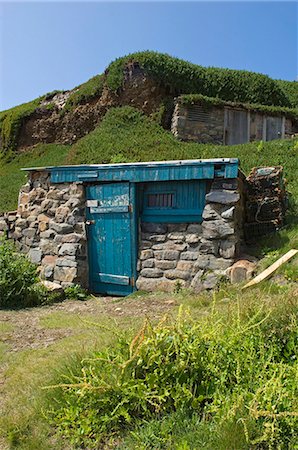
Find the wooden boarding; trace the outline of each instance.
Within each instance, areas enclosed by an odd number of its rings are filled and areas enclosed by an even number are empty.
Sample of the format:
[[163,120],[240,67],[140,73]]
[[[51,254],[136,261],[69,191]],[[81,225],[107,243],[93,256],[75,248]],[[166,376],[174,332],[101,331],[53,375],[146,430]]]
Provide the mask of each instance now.
[[270,266],[260,274],[244,286],[243,289],[257,284],[262,281],[266,279],[283,264],[289,260],[298,253],[298,250],[293,249],[289,251]]

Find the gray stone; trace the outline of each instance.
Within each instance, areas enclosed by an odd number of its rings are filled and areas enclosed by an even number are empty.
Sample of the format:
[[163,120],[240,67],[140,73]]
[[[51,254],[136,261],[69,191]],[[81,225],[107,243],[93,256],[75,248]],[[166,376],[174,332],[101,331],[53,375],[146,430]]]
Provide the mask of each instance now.
[[[18,218],[15,223],[16,226],[22,229],[26,228],[27,226],[27,220],[20,218]],[[1,230],[1,226],[0,224],[0,228]]]
[[44,278],[49,279],[53,277],[54,269],[54,267],[52,266],[43,266],[41,274]]
[[[1,231],[5,231],[9,228],[8,227],[7,223],[5,219],[1,219],[0,222],[0,229]],[[26,222],[25,220],[24,222]]]
[[51,240],[45,239],[41,239],[40,244],[40,248],[45,255],[56,255],[58,252],[58,247],[56,243]]
[[164,273],[165,277],[171,279],[181,279],[185,280],[189,279],[190,275],[189,272],[176,269],[172,270],[169,270]]
[[186,243],[191,244],[195,244],[199,242],[200,241],[200,237],[196,234],[187,234],[186,237]]
[[141,226],[143,232],[163,234],[167,232],[167,226],[166,224],[150,223],[145,223],[143,222]]
[[154,266],[155,260],[153,259],[148,259],[143,261],[142,262],[142,268],[153,268]]
[[173,232],[168,234],[168,239],[169,239],[177,241],[182,242],[185,240],[185,235],[181,233],[177,232]]
[[193,271],[194,263],[193,261],[189,260],[180,260],[179,262],[178,260],[177,269],[179,270],[186,271],[190,273]]
[[211,289],[215,288],[219,281],[217,275],[213,273],[208,273],[204,279],[203,281],[203,285],[204,289]]
[[157,242],[164,242],[166,238],[166,235],[162,234],[163,235],[151,235],[149,238],[150,241]]
[[156,244],[152,246],[152,249],[155,250],[176,250],[180,252],[186,249],[188,245],[184,244],[180,244],[176,243],[173,241],[167,241],[167,242],[160,244]]
[[65,221],[70,212],[70,210],[67,206],[61,205],[63,206],[59,206],[56,210],[55,217],[55,221],[59,223],[61,223]]
[[220,205],[212,203],[207,203],[204,208],[202,216],[204,220],[209,220],[220,219],[221,215],[220,214]]
[[162,270],[161,270],[157,268],[146,268],[141,270],[141,276],[149,278],[157,278],[162,276],[163,274]]
[[38,284],[42,285],[48,289],[49,291],[54,292],[63,292],[63,290],[60,284],[53,282],[45,280],[43,280]]
[[255,272],[257,266],[255,262],[249,261],[244,259],[236,262],[229,268],[227,269],[226,273],[228,277],[229,277],[232,284],[236,284],[251,279]]
[[202,223],[203,233],[203,237],[209,239],[217,239],[232,235],[233,235],[235,231],[233,226],[228,222],[224,222],[223,220],[214,220],[210,221],[205,221]]
[[177,262],[174,260],[156,260],[155,262],[155,266],[160,269],[163,270],[174,269],[176,266]]
[[[78,243],[83,240],[85,240],[85,238],[82,234],[74,233],[70,233],[72,234],[60,235],[59,234],[59,238],[61,235],[61,243]],[[56,237],[58,237],[57,235]]]
[[216,255],[218,254],[219,242],[216,240],[201,239],[201,244],[200,242],[199,249],[200,253],[205,254],[211,254]]
[[224,241],[220,241],[219,249],[219,253],[223,258],[227,258],[227,259],[236,257],[235,256],[236,248],[235,242],[230,240],[222,240]]
[[197,260],[194,265],[194,268],[197,269],[204,269],[208,267],[210,262],[210,255],[199,255]]
[[[150,292],[161,291],[168,292],[172,292],[175,290],[177,283],[175,280],[172,280],[164,278],[151,278],[139,277],[136,283],[136,285],[137,289]],[[180,283],[183,287],[186,281],[182,280],[181,280]]]
[[61,247],[59,251],[59,255],[61,256],[70,255],[68,256],[76,255],[79,249],[79,244],[68,243],[64,243]]
[[140,246],[141,250],[147,249],[152,247],[152,242],[144,240],[143,239]]
[[56,261],[56,266],[65,267],[77,267],[78,265],[77,261],[76,261],[74,256],[69,256],[66,258],[58,258]]
[[179,233],[186,231],[187,227],[187,223],[180,223],[175,224],[172,223],[167,225],[169,234],[170,233],[173,232],[181,232]]
[[53,239],[56,234],[54,230],[47,230],[40,233],[40,238],[45,239]]
[[40,263],[42,255],[42,251],[40,249],[36,248],[29,249],[28,256],[31,261],[31,262],[36,264]]
[[238,180],[236,179],[223,179],[219,180],[215,180],[213,181],[211,190],[237,190],[238,186]]
[[204,272],[203,270],[199,270],[194,277],[191,282],[190,288],[196,293],[199,293],[204,289],[202,279]]
[[234,204],[238,202],[240,198],[240,196],[238,192],[231,191],[227,190],[214,190],[212,191],[206,195],[206,202],[211,203],[218,203],[226,205],[230,204]]
[[73,232],[73,226],[69,224],[61,223],[59,223],[59,224],[53,221],[50,221],[49,225],[50,229],[52,229],[56,231],[57,233],[61,234],[65,234]]
[[198,256],[198,253],[194,251],[188,251],[181,253],[181,259],[184,260],[197,260]]
[[232,265],[234,261],[230,259],[219,258],[212,255],[209,255],[209,265],[208,267],[212,270],[225,270]]
[[175,250],[166,250],[162,252],[162,258],[160,259],[169,260],[177,260],[179,257],[179,251]]
[[54,273],[54,280],[56,280],[66,282],[72,282],[76,279],[77,275],[77,268],[73,267],[65,267],[55,266]]
[[196,234],[200,235],[202,232],[202,225],[197,223],[192,223],[194,224],[189,224],[187,228],[187,232],[192,234]]
[[27,228],[22,230],[22,235],[29,238],[33,238],[35,236],[36,232],[37,231],[33,228]]
[[221,217],[228,220],[233,220],[234,216],[235,208],[235,206],[234,206],[230,208],[223,212],[222,211]]
[[56,188],[54,189],[50,189],[47,194],[47,199],[60,200],[63,198],[63,191],[61,191]]
[[154,257],[154,254],[152,250],[150,249],[145,249],[147,250],[142,250],[140,254],[140,259],[142,260],[149,259]]

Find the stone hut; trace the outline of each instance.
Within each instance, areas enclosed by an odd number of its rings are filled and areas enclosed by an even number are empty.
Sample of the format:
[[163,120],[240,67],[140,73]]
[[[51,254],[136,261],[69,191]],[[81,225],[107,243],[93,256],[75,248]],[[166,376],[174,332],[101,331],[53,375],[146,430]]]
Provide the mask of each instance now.
[[195,100],[188,99],[186,96],[177,99],[175,105],[174,112],[172,117],[171,130],[174,135],[181,140],[228,145],[233,145],[245,143],[252,141],[268,141],[287,138],[298,131],[298,127],[297,116],[295,119],[292,113],[281,108],[251,105],[245,104],[237,104],[230,102],[225,102],[219,99],[210,99],[200,96],[189,96],[199,99]]
[[0,221],[0,227],[39,268],[41,278],[58,283],[64,287],[74,284],[80,284],[96,294],[126,295],[137,289],[149,291],[157,290],[172,291],[181,286],[189,287],[197,291],[215,286],[235,260],[242,236],[243,220],[242,181],[238,168],[238,159],[226,159],[173,161],[142,163],[34,168],[28,169],[28,182],[20,190],[18,209],[14,215],[10,214]]

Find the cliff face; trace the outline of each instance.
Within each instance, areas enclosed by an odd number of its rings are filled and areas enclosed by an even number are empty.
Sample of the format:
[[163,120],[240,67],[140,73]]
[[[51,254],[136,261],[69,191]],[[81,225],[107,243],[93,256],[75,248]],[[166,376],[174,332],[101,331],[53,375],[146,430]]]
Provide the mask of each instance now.
[[148,115],[158,111],[163,102],[172,98],[167,92],[166,88],[158,83],[149,76],[144,73],[137,65],[132,65],[126,69],[124,84],[122,88],[115,92],[105,85],[99,95],[86,100],[72,109],[65,108],[68,99],[74,91],[67,91],[47,96],[40,104],[33,113],[23,119],[18,133],[16,151],[22,151],[39,143],[54,143],[71,144],[90,132],[98,125],[108,109],[112,107],[128,105],[133,106],[141,110]]

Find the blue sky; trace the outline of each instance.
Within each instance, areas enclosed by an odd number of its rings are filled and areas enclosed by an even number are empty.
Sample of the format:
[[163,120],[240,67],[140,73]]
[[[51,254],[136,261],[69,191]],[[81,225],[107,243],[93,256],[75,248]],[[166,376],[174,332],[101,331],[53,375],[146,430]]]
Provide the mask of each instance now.
[[201,65],[245,69],[264,73],[276,78],[292,80],[297,78],[297,2],[121,2],[38,2],[0,3],[0,110],[28,101],[55,89],[69,89],[85,81],[95,74],[102,72],[113,59],[131,52],[149,49],[167,53]]

